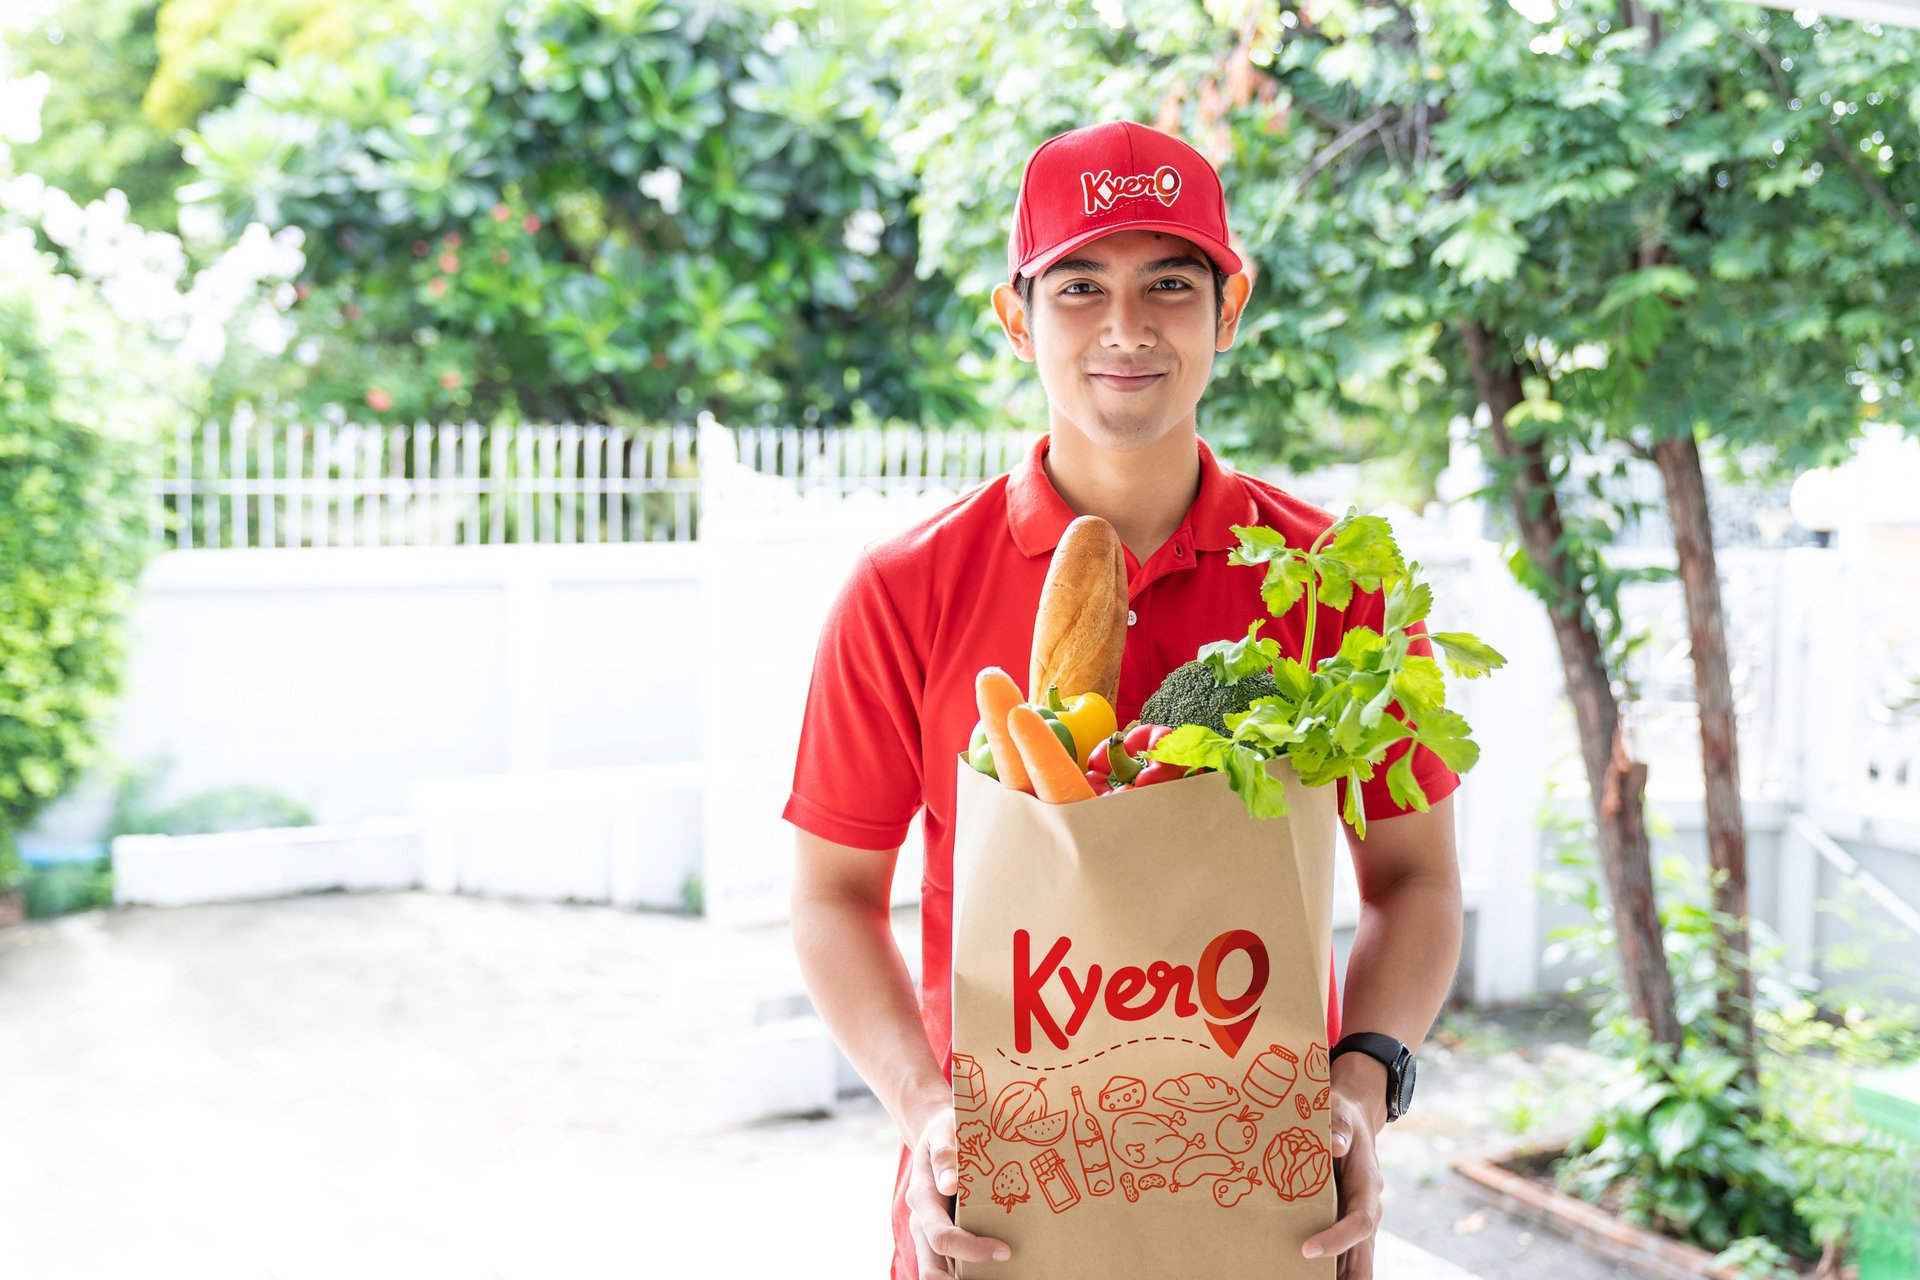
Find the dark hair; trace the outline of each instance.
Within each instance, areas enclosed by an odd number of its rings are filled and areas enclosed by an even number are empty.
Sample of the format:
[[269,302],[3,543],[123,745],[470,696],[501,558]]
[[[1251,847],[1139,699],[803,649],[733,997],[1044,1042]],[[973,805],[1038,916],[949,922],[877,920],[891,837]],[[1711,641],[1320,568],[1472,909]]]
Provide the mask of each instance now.
[[[1034,328],[1034,314],[1032,301],[1035,279],[1030,276],[1022,275],[1014,283],[1015,290],[1027,315],[1029,331]],[[1214,283],[1215,316],[1216,330],[1223,314],[1224,302],[1224,287],[1230,276],[1209,260]]]

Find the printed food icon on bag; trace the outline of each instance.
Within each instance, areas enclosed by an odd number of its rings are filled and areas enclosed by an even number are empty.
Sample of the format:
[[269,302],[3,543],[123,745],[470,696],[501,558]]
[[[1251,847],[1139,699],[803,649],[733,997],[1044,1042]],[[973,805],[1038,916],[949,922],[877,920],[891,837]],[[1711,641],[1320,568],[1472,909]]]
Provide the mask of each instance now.
[[1077,1155],[1088,1192],[1097,1196],[1107,1195],[1113,1190],[1113,1183],[1108,1146],[1096,1117],[1087,1110],[1081,1087],[1075,1084],[1071,1089],[1074,1138]]
[[1055,1214],[1061,1213],[1079,1203],[1080,1194],[1058,1153],[1050,1149],[1034,1157],[1032,1163],[1035,1176],[1039,1180],[1048,1205]]
[[1275,1043],[1257,1057],[1251,1065],[1243,1082],[1243,1088],[1250,1099],[1270,1108],[1278,1108],[1284,1104],[1298,1077],[1298,1057],[1290,1050]]
[[1229,1208],[1239,1203],[1255,1185],[1261,1185],[1258,1170],[1248,1169],[1242,1175],[1218,1178],[1212,1185],[1212,1196],[1216,1204],[1223,1208]]
[[1194,1112],[1211,1112],[1231,1107],[1239,1101],[1239,1094],[1223,1079],[1197,1072],[1188,1074],[1163,1082],[1154,1092],[1154,1098],[1167,1106]]
[[1328,1083],[1330,1076],[1328,1049],[1323,1045],[1315,1041],[1310,1047],[1306,1055],[1302,1069],[1307,1079],[1317,1082]]
[[1316,1135],[1305,1129],[1296,1127],[1275,1135],[1264,1152],[1263,1166],[1268,1182],[1283,1201],[1292,1201],[1312,1196],[1325,1186],[1331,1171],[1331,1157],[1326,1147]]
[[1197,1132],[1190,1139],[1182,1136],[1168,1117],[1146,1112],[1129,1112],[1119,1116],[1112,1122],[1111,1147],[1122,1161],[1135,1168],[1144,1169],[1177,1161],[1190,1150],[1205,1147],[1205,1137]]
[[1246,1165],[1228,1155],[1215,1152],[1210,1152],[1188,1157],[1177,1164],[1172,1177],[1171,1190],[1175,1193],[1206,1178],[1231,1176],[1244,1170]]
[[955,1110],[960,1111],[971,1111],[980,1109],[985,1103],[987,1094],[984,1071],[973,1056],[956,1052],[953,1056],[952,1084]]
[[1098,1096],[1100,1109],[1110,1113],[1133,1110],[1144,1105],[1146,1094],[1144,1081],[1126,1076],[1114,1076]]
[[1330,1099],[1330,1087],[1322,1087],[1316,1095],[1312,1103],[1314,1111],[1328,1111]]
[[988,1153],[988,1145],[991,1135],[986,1123],[980,1119],[959,1124],[957,1132],[959,1164],[962,1171],[970,1164],[978,1168],[980,1172],[990,1174],[994,1172],[994,1163]]
[[1067,1122],[1067,1112],[1049,1112],[1047,1097],[1040,1086],[1045,1076],[1030,1082],[1022,1081],[1006,1086],[994,1101],[992,1112],[992,1132],[1003,1140],[1025,1142],[1048,1147],[1064,1134]]
[[1218,1150],[1234,1154],[1241,1154],[1251,1150],[1258,1140],[1258,1121],[1263,1118],[1264,1114],[1243,1105],[1239,1111],[1222,1117],[1216,1128],[1216,1146]]
[[992,1201],[1003,1206],[1007,1213],[1011,1213],[1015,1204],[1026,1202],[1031,1197],[1023,1166],[1017,1161],[1008,1161],[1001,1166],[994,1179]]

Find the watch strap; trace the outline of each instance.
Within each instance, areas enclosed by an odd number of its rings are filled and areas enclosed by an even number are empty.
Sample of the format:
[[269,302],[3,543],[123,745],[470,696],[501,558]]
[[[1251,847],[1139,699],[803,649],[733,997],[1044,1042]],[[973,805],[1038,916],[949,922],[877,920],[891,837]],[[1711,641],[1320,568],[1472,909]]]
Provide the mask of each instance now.
[[1390,1035],[1368,1032],[1355,1032],[1342,1037],[1329,1053],[1330,1064],[1345,1052],[1360,1052],[1381,1062],[1386,1071],[1386,1092],[1387,1120],[1391,1122],[1403,1114],[1403,1104],[1409,1091],[1412,1056],[1409,1047]]
[[1329,1061],[1336,1059],[1343,1053],[1358,1051],[1374,1058],[1391,1070],[1407,1047],[1391,1035],[1369,1032],[1355,1032],[1342,1037],[1330,1052]]

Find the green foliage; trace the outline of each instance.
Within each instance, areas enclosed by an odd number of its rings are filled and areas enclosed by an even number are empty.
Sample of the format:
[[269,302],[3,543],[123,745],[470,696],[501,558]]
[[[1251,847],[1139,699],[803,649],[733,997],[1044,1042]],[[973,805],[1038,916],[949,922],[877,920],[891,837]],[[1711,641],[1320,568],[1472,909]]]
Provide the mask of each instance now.
[[1599,1203],[1611,1196],[1628,1219],[1717,1251],[1746,1236],[1766,1236],[1804,1257],[1812,1253],[1811,1231],[1796,1210],[1797,1172],[1781,1153],[1793,1135],[1779,1112],[1756,1112],[1752,1093],[1739,1085],[1740,1060],[1723,1051],[1691,1042],[1676,1056],[1670,1046],[1632,1037],[1632,1031],[1622,1027],[1621,1037],[1631,1056],[1618,1064],[1586,1131],[1575,1141],[1575,1154],[1558,1172],[1563,1186],[1583,1198]]
[[396,418],[524,414],[546,418],[604,418],[615,412],[681,420],[704,408],[733,424],[842,422],[863,415],[945,422],[977,414],[975,360],[938,322],[952,295],[941,279],[916,280],[917,228],[907,205],[913,178],[879,137],[895,98],[875,53],[821,39],[828,19],[796,13],[811,26],[743,7],[678,0],[540,0],[507,8],[497,0],[457,18],[443,13],[431,29],[368,42],[341,59],[295,58],[255,73],[235,106],[201,118],[186,150],[200,177],[181,198],[219,210],[232,233],[249,217],[306,228],[311,272],[301,291],[305,369],[260,401],[263,409],[361,403]]
[[314,825],[313,813],[297,801],[266,788],[238,785],[198,792],[167,805],[157,804],[152,797],[170,764],[165,762],[121,771],[105,838],[136,834],[186,835]]
[[[79,283],[55,273],[43,255],[22,250],[19,241],[0,234],[0,832],[20,832],[99,755],[98,727],[120,686],[124,664],[124,620],[147,547],[144,489],[151,452],[143,445],[168,419],[167,387],[153,352]],[[11,839],[0,840],[0,890],[19,883],[24,873]]]
[[177,208],[172,191],[186,171],[178,144],[143,115],[140,102],[158,61],[153,32],[160,0],[65,0],[49,7],[40,22],[0,32],[0,65],[21,79],[38,71],[49,78],[38,140],[15,146],[16,169],[37,174],[84,205],[117,187],[127,195],[134,221],[145,227],[173,227]]
[[[1760,445],[1776,470],[1790,471],[1843,455],[1865,416],[1897,413],[1911,389],[1912,335],[1920,323],[1920,131],[1908,90],[1920,33],[1726,4],[1651,3],[1661,34],[1620,28],[1620,7],[1609,0],[1569,0],[1538,25],[1504,2],[1462,0],[1420,6],[1341,0],[1305,6],[1225,0],[1215,10],[1242,38],[1216,85],[1253,74],[1272,95],[1187,94],[1180,119],[1193,132],[1226,120],[1236,142],[1227,184],[1264,275],[1255,303],[1279,315],[1259,340],[1300,396],[1279,395],[1270,431],[1299,431],[1291,405],[1379,420],[1421,439],[1483,399],[1479,376],[1518,376],[1524,396],[1507,423],[1516,442],[1538,446],[1567,524],[1559,579],[1517,555],[1516,573],[1556,609],[1587,600],[1615,664],[1628,643],[1619,615],[1619,588],[1635,576],[1612,569],[1601,552],[1635,507],[1612,481],[1628,458],[1687,432],[1708,438],[1708,450]],[[1612,461],[1584,490],[1567,483],[1573,458],[1601,454]],[[1492,337],[1491,365],[1476,370],[1462,336],[1471,322]],[[1494,493],[1507,494],[1526,460],[1493,458]]]
[[230,101],[239,91],[251,66],[310,54],[336,59],[360,41],[359,31],[389,32],[413,18],[418,7],[407,0],[160,0],[153,31],[158,60],[141,104],[145,116],[164,132],[189,127],[206,111]]
[[1719,1023],[1717,999],[1733,982],[1715,963],[1715,920],[1704,875],[1682,859],[1670,859],[1660,867],[1660,913],[1685,1039],[1680,1051],[1651,1043],[1626,1008],[1609,914],[1599,900],[1592,854],[1576,839],[1564,839],[1546,884],[1556,898],[1585,906],[1588,921],[1550,935],[1557,949],[1579,955],[1599,971],[1585,986],[1598,1000],[1592,1044],[1611,1061],[1603,1098],[1558,1171],[1566,1188],[1585,1198],[1615,1206],[1629,1218],[1714,1250],[1725,1250],[1754,1276],[1769,1276],[1780,1261],[1756,1236],[1805,1261],[1829,1244],[1848,1244],[1897,1158],[1894,1148],[1852,1118],[1849,1087],[1855,1070],[1920,1057],[1920,990],[1856,1000],[1786,970],[1780,945],[1760,923],[1752,923],[1758,1078],[1742,1078],[1739,1060],[1723,1047],[1732,1028]]
[[24,883],[26,915],[31,919],[46,919],[73,913],[112,906],[114,881],[110,857],[82,862],[64,862],[31,869]]
[[[1230,564],[1267,566],[1261,594],[1270,613],[1282,617],[1305,598],[1306,623],[1300,658],[1281,655],[1276,641],[1257,641],[1258,621],[1244,640],[1207,645],[1197,663],[1208,679],[1269,664],[1277,693],[1252,699],[1247,710],[1224,714],[1225,734],[1203,724],[1184,723],[1148,753],[1156,760],[1224,770],[1254,817],[1286,815],[1285,783],[1267,772],[1266,761],[1285,757],[1309,787],[1346,780],[1345,819],[1363,839],[1367,823],[1359,787],[1394,745],[1408,739],[1433,751],[1450,769],[1465,773],[1478,759],[1466,719],[1444,707],[1444,678],[1434,657],[1410,652],[1432,604],[1431,590],[1401,556],[1387,520],[1350,511],[1305,548],[1293,547],[1270,528],[1235,526],[1240,543],[1230,554]],[[1345,630],[1339,650],[1308,668],[1320,604],[1346,609],[1355,591],[1384,592],[1382,632],[1360,625]],[[1454,675],[1472,679],[1504,665],[1505,657],[1470,634],[1435,635]],[[1389,790],[1394,802],[1426,813],[1430,803],[1413,773],[1411,748],[1388,769]]]

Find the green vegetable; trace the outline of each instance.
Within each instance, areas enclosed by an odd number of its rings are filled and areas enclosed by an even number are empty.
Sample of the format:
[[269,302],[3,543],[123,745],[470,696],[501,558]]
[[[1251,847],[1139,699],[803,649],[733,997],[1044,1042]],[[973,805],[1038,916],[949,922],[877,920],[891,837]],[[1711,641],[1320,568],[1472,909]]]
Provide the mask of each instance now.
[[1219,681],[1217,669],[1201,657],[1176,668],[1142,706],[1139,718],[1143,723],[1168,726],[1200,725],[1222,735],[1229,733],[1225,718],[1228,714],[1248,711],[1256,699],[1275,695],[1279,691],[1271,673],[1261,669],[1227,684]]
[[[968,763],[979,773],[1000,780],[984,724],[977,722],[968,753]],[[1068,753],[1077,760],[1078,750],[1070,726],[1061,720],[1051,709],[1035,708]]]
[[998,780],[999,776],[992,757],[991,747],[983,724],[977,724],[970,746],[968,756],[969,764],[977,771],[991,778]]
[[[1409,654],[1411,624],[1424,621],[1432,605],[1432,591],[1403,559],[1386,520],[1351,510],[1304,550],[1288,545],[1276,531],[1262,527],[1234,527],[1241,544],[1230,554],[1230,564],[1268,566],[1261,593],[1270,613],[1283,617],[1305,594],[1308,604],[1303,654],[1311,654],[1318,604],[1347,608],[1355,589],[1384,592],[1383,632],[1359,626],[1345,632],[1340,648],[1309,671],[1302,661],[1280,655],[1276,641],[1256,639],[1264,620],[1252,623],[1244,640],[1211,643],[1175,672],[1140,712],[1143,721],[1180,725],[1148,754],[1155,760],[1222,770],[1253,817],[1285,816],[1285,783],[1267,772],[1267,760],[1287,758],[1306,786],[1348,780],[1344,816],[1362,839],[1367,831],[1360,787],[1394,745],[1409,738],[1433,751],[1452,771],[1466,772],[1479,758],[1466,719],[1444,707],[1444,679],[1435,658]],[[1503,655],[1470,634],[1438,631],[1428,637],[1456,676],[1474,679],[1506,664]],[[1395,803],[1425,812],[1430,803],[1413,775],[1411,750],[1388,770],[1388,789]],[[1263,675],[1273,686],[1263,695],[1252,690]],[[1204,714],[1218,706],[1218,719]]]

